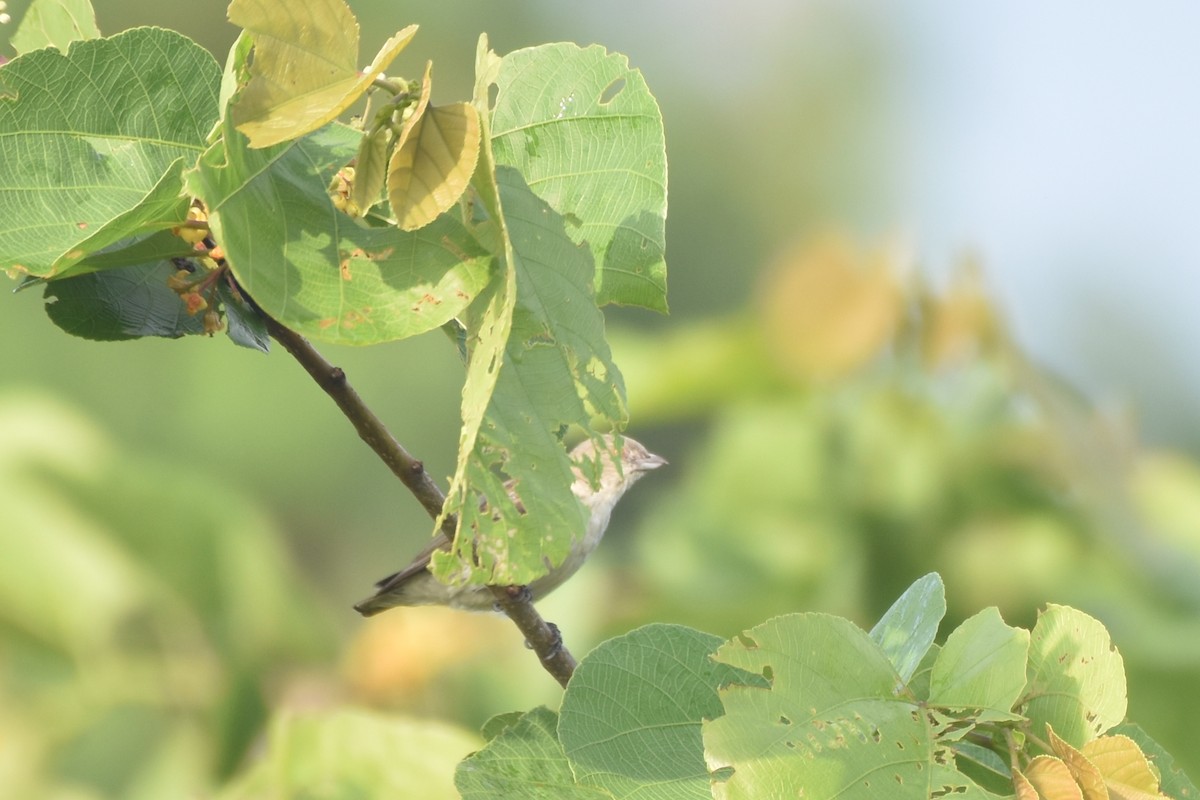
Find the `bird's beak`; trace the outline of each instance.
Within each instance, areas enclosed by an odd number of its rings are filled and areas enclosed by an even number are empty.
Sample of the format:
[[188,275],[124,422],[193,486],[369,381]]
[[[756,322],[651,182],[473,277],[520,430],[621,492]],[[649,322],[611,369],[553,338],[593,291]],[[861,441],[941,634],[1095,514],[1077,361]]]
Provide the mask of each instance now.
[[651,453],[647,453],[646,457],[641,459],[636,463],[636,467],[640,472],[644,472],[654,470],[669,463],[666,459],[658,455]]

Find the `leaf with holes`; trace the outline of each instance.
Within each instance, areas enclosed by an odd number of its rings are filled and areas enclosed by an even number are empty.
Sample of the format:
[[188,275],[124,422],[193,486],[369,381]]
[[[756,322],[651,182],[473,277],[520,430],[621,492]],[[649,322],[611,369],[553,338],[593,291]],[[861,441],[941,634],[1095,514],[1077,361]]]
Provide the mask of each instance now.
[[1042,732],[1050,724],[1064,741],[1078,748],[1123,720],[1126,710],[1126,682],[1123,659],[1112,643],[1108,632],[1100,622],[1076,609],[1050,604],[1040,615],[1031,633],[1027,677],[1028,682],[1016,711],[1029,718],[1035,731]]
[[205,137],[218,117],[217,100],[220,68],[206,50],[180,34],[156,28],[137,28],[110,38],[75,42],[66,55],[52,49],[35,51],[16,58],[0,70],[0,134],[4,139],[4,158],[0,160],[0,268],[47,278],[64,274],[87,257],[127,239],[135,240],[179,222],[188,204],[178,193],[181,166],[193,163],[205,148]]
[[343,0],[312,0],[302,3],[287,3],[280,0],[232,0],[228,13],[230,21],[253,34],[254,49],[249,82],[234,101],[233,116],[238,130],[250,137],[252,148],[266,147],[302,136],[330,122],[356,101],[416,34],[417,26],[411,24],[386,41],[370,66],[359,71],[359,26],[353,14]]
[[933,733],[918,705],[894,692],[900,678],[884,653],[866,633],[845,619],[819,614],[793,614],[772,619],[736,637],[717,651],[715,660],[763,676],[770,688],[733,684],[720,692],[726,715],[704,724],[703,735],[710,770],[731,769],[728,780],[714,784],[713,796],[725,800],[778,796],[783,786],[793,795],[818,800],[837,797],[843,800],[881,797],[927,799],[931,790],[931,764],[934,757]]
[[535,193],[565,218],[570,240],[588,245],[594,258],[596,296],[599,304],[616,303],[666,312],[665,216],[666,212],[666,157],[661,113],[640,72],[630,67],[626,58],[595,45],[585,48],[564,42],[519,50],[505,56],[494,79],[498,89],[491,121],[491,138],[497,164],[517,167]]
[[[491,584],[525,584],[547,573],[548,565],[562,563],[575,539],[583,534],[587,513],[570,489],[573,477],[560,432],[573,425],[594,436],[599,427],[622,427],[626,418],[623,379],[614,364],[604,334],[604,319],[593,298],[590,253],[567,238],[563,219],[530,191],[519,174],[510,168],[499,168],[496,175],[507,243],[515,279],[516,294],[501,364],[490,347],[482,351],[497,371],[491,395],[475,392],[471,367],[463,399],[464,439],[473,438],[472,450],[460,453],[460,465],[448,494],[447,513],[458,513],[459,529],[451,553],[434,553],[434,572],[442,580]],[[470,347],[477,350],[504,324],[493,315],[505,310],[496,300],[480,315],[466,315]],[[523,508],[510,499],[503,483],[514,479]],[[468,420],[479,419],[479,427],[467,432]],[[482,494],[490,503],[482,510],[476,498]],[[497,299],[505,287],[494,285]]]
[[360,133],[336,124],[298,140],[262,149],[250,149],[245,138],[226,125],[224,136],[203,156],[197,169],[187,174],[189,188],[205,202],[216,237],[239,284],[266,313],[302,334],[330,342],[363,345],[412,336],[440,326],[470,305],[487,283],[494,258],[449,214],[416,233],[364,226],[336,209],[327,191],[330,180],[355,153]]

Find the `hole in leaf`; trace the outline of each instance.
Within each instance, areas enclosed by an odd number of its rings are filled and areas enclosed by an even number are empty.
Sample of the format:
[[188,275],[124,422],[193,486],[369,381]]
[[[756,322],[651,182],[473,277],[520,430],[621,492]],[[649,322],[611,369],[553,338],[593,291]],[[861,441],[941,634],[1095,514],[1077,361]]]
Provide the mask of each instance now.
[[745,648],[751,650],[757,649],[758,645],[755,640],[745,633],[741,633],[736,637],[739,643]]
[[773,682],[773,668],[769,665],[763,667],[762,672],[763,677],[769,682]]
[[780,715],[779,720],[780,724],[787,725],[791,725],[792,721],[785,715]]
[[599,105],[607,105],[615,99],[626,86],[626,82],[624,78],[618,78],[609,84],[602,92],[599,101]]
[[495,110],[498,94],[498,87],[495,83],[488,86],[488,108]]

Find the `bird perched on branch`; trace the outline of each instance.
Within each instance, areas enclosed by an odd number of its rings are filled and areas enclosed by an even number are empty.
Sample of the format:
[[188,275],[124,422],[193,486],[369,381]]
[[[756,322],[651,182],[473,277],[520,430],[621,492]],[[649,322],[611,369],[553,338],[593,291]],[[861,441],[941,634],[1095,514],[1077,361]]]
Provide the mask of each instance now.
[[[642,475],[667,463],[665,459],[648,451],[639,442],[627,437],[620,438],[620,463],[611,456],[617,450],[616,437],[605,435],[599,453],[592,440],[585,440],[570,452],[575,478],[571,490],[590,513],[585,535],[574,543],[565,560],[528,586],[534,600],[540,599],[559,586],[576,572],[599,543],[605,533],[615,504]],[[363,616],[371,616],[394,606],[444,605],[467,610],[486,611],[495,608],[495,598],[488,586],[472,585],[452,586],[441,583],[428,570],[432,552],[450,549],[450,540],[440,531],[408,566],[378,582],[375,594],[354,606]],[[599,479],[595,486],[580,464],[589,462],[595,463],[599,456]]]

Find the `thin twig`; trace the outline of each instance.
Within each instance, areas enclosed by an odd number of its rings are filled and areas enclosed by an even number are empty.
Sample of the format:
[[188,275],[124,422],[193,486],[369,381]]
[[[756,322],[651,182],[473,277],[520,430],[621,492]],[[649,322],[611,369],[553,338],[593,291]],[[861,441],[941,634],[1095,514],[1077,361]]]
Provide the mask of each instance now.
[[[365,403],[349,383],[343,370],[331,364],[301,335],[265,315],[269,334],[301,364],[314,380],[336,403],[364,441],[414,495],[432,518],[438,519],[446,496],[424,468],[423,464],[406,451]],[[565,688],[577,662],[563,644],[558,628],[543,619],[534,607],[524,587],[491,587],[497,599],[497,604],[509,617],[525,637],[527,645],[534,650],[545,669]],[[457,522],[453,516],[448,516],[441,528],[448,538],[453,539]]]

